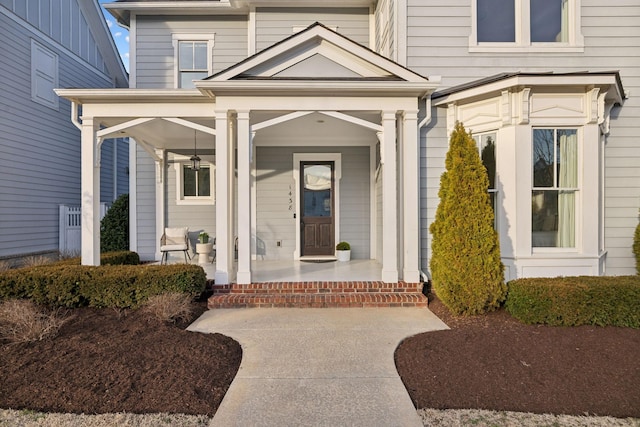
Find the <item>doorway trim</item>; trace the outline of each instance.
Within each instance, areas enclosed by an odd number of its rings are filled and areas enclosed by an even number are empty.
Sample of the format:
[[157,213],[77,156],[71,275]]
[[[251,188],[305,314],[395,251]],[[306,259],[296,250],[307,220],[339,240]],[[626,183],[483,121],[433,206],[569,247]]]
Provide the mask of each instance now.
[[294,254],[294,260],[300,260],[301,251],[300,242],[301,244],[300,226],[301,216],[300,195],[301,188],[300,177],[300,163],[304,161],[334,161],[334,207],[335,211],[334,226],[334,242],[338,242],[340,234],[340,190],[341,168],[341,153],[293,153],[293,177],[295,184],[295,226],[296,244]]

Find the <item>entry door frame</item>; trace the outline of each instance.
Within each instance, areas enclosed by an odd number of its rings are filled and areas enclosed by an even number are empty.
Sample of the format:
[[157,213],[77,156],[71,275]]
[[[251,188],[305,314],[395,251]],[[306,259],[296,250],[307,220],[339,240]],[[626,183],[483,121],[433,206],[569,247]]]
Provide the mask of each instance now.
[[293,178],[295,182],[295,210],[293,213],[295,216],[295,226],[296,244],[294,254],[294,260],[299,260],[301,255],[301,217],[302,213],[301,202],[301,197],[300,166],[301,162],[334,162],[334,168],[334,242],[339,242],[340,230],[340,194],[341,164],[341,153],[293,153]]

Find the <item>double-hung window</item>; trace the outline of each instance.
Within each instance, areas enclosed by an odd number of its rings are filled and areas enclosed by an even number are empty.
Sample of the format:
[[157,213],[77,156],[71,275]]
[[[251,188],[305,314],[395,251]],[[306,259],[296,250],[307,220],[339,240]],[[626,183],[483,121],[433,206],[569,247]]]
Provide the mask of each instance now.
[[473,30],[470,39],[470,51],[543,51],[556,50],[579,51],[583,49],[583,40],[580,28],[580,0],[473,0],[472,17]]
[[532,212],[532,247],[576,248],[576,195],[578,191],[578,148],[578,129],[533,129],[532,144],[533,148],[532,159],[533,182],[531,206]]
[[198,171],[191,168],[191,163],[179,161],[175,163],[176,181],[176,204],[181,205],[198,205],[213,204],[215,200],[214,195],[214,170],[212,165],[206,162],[202,162]]
[[212,74],[212,53],[214,34],[174,34],[173,38],[175,53],[175,86],[179,88],[194,88],[193,80],[202,79]]
[[490,201],[494,214],[494,227],[497,231],[497,212],[496,207],[497,199],[496,176],[496,132],[489,132],[491,133],[474,134],[473,137],[479,149],[481,160],[487,171],[489,181],[488,194],[489,192]]

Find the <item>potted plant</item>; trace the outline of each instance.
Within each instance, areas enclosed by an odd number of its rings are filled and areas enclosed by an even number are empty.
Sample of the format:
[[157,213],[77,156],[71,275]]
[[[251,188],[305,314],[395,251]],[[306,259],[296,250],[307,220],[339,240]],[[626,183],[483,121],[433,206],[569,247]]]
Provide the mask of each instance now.
[[342,241],[336,245],[336,254],[339,262],[345,262],[350,260],[350,244],[347,242]]
[[204,244],[208,243],[209,239],[209,237],[208,233],[204,232],[201,232],[199,235],[199,242]]

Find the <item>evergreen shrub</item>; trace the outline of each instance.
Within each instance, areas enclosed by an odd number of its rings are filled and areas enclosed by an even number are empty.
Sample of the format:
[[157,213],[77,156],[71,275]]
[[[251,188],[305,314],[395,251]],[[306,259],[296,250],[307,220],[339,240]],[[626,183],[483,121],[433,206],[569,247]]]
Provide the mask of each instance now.
[[79,265],[55,265],[13,270],[0,273],[0,300],[12,298],[23,298],[30,299],[39,304],[67,307],[78,307],[82,306],[124,308],[137,308],[150,297],[167,292],[176,292],[198,294],[205,289],[206,275],[203,269],[198,265],[177,264],[168,266],[150,265],[137,266],[125,265],[83,266]]
[[532,278],[518,279],[508,283],[508,293],[505,305],[508,312],[523,323],[530,324],[545,324],[559,326],[595,325],[640,328],[640,276],[589,276],[546,278]]
[[100,248],[101,252],[118,251],[125,251],[129,249],[129,194],[123,194],[116,199],[101,221],[100,230]]
[[633,243],[633,252],[635,256],[637,274],[639,274],[640,276],[640,223],[636,226]]
[[446,157],[446,170],[441,177],[439,194],[440,202],[436,211],[435,221],[430,225],[430,230],[433,235],[430,266],[432,277],[433,290],[442,302],[455,314],[471,315],[484,313],[498,308],[505,298],[504,267],[501,261],[498,236],[494,228],[494,215],[488,192],[489,181],[487,172],[480,158],[476,144],[461,123],[457,123],[450,139],[450,147]]
[[[140,265],[140,260],[139,255],[135,252],[131,251],[117,251],[113,252],[101,253],[101,265]],[[55,263],[57,265],[81,265],[81,257],[75,257],[62,260]]]

